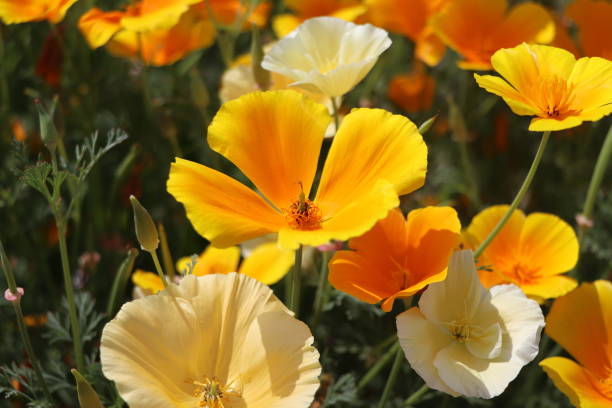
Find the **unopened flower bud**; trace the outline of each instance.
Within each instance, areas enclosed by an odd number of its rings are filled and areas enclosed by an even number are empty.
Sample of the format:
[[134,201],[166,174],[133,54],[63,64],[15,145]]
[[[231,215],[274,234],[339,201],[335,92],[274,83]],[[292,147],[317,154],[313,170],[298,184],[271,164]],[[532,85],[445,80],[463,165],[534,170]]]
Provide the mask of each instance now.
[[149,213],[132,194],[130,198],[134,214],[134,218],[136,235],[142,249],[152,253],[158,248],[159,242],[159,238],[157,230],[153,221]]

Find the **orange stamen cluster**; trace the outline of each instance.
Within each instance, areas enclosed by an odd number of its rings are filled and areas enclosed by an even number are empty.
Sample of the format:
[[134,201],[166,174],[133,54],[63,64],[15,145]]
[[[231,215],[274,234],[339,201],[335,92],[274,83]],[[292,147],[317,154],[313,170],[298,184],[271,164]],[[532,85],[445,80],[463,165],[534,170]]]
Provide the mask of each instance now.
[[310,230],[316,230],[321,228],[322,214],[318,206],[311,200],[300,198],[292,203],[289,208],[283,211],[288,224],[292,229],[309,231]]
[[539,81],[535,83],[533,88],[534,102],[541,112],[540,116],[546,118],[562,119],[568,116],[580,113],[572,108],[575,97],[573,91],[573,86],[563,79],[556,76],[551,78],[539,78]]

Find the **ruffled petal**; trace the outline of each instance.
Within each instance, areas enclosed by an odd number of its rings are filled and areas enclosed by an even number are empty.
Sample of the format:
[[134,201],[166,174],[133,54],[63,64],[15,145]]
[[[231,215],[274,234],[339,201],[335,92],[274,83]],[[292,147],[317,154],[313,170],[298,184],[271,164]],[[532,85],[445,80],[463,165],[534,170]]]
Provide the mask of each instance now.
[[168,190],[177,200],[185,205],[188,217],[195,229],[217,247],[227,247],[277,230],[286,225],[282,215],[276,212],[261,198],[254,192],[238,182],[222,173],[190,161],[178,158],[172,165],[167,185]]
[[276,205],[279,209],[287,207],[299,197],[302,185],[304,194],[308,197],[317,166],[321,146],[326,129],[331,119],[325,107],[294,91],[293,90],[258,92],[248,94],[224,104],[213,120],[208,131],[208,142],[211,148],[231,160],[254,183],[264,196]]

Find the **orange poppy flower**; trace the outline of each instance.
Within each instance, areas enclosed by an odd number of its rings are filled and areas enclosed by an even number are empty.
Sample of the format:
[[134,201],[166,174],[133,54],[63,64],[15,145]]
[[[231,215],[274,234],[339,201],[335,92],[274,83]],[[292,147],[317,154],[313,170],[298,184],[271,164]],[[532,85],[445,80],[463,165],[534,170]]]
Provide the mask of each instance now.
[[329,281],[335,288],[369,303],[376,303],[382,300],[381,308],[387,312],[391,310],[395,299],[410,297],[431,283],[446,279],[448,260],[461,239],[461,226],[455,210],[449,207],[427,207],[411,211],[405,219],[399,209],[391,210],[386,218],[378,222],[372,229],[361,236],[350,240],[349,245],[351,251],[337,251],[329,264]]
[[[506,224],[478,259],[480,279],[486,288],[499,284],[513,283],[520,287],[527,295],[536,298],[552,298],[561,296],[575,288],[577,284],[575,280],[561,274],[574,268],[577,262],[579,250],[577,238],[572,227],[555,215],[543,213],[533,213],[528,216],[516,209]],[[504,204],[487,208],[474,217],[464,234],[467,247],[477,248],[486,238],[509,208]]]
[[373,24],[390,31],[404,35],[416,43],[415,56],[430,66],[437,65],[445,54],[445,45],[432,30],[429,24],[430,18],[441,10],[450,0],[366,0],[368,11],[364,18]]
[[414,70],[410,73],[393,77],[389,83],[388,90],[388,95],[390,100],[399,106],[406,112],[410,113],[414,112],[425,111],[431,109],[435,92],[435,82],[434,78],[427,74],[422,64],[417,64]]
[[399,204],[399,196],[423,186],[427,162],[427,149],[415,125],[406,118],[380,109],[355,109],[345,117],[334,139],[324,166],[315,198],[309,199],[324,135],[331,118],[326,108],[301,94],[291,90],[250,93],[224,104],[216,115],[208,129],[208,142],[211,148],[233,162],[257,188],[258,193],[224,174],[199,164],[179,158],[172,164],[167,185],[168,191],[186,207],[188,217],[196,230],[216,247],[226,247],[276,231],[280,247],[295,249],[301,244],[315,246],[334,239],[343,240],[362,234]]
[[507,0],[454,0],[438,14],[432,17],[431,24],[434,30],[443,41],[447,45],[461,55],[465,59],[457,63],[460,68],[475,70],[491,70],[490,60],[495,51],[501,48],[510,48],[525,42],[548,43],[554,39],[554,22],[550,14],[544,7],[532,2],[520,3],[508,11]]
[[6,24],[14,24],[28,22],[47,20],[54,24],[59,23],[64,17],[67,11],[77,0],[21,0],[17,1],[13,0],[0,0],[0,19]]
[[610,346],[612,335],[612,282],[601,280],[592,283],[584,283],[577,289],[555,301],[546,319],[546,333],[567,351],[577,362],[564,357],[551,357],[545,359],[539,363],[554,383],[570,400],[573,406],[587,408],[612,408],[612,350]]
[[367,8],[363,5],[361,0],[285,0],[284,3],[296,14],[281,14],[276,16],[273,21],[273,28],[277,37],[282,38],[299,26],[304,21],[311,18],[323,16],[330,16],[342,19],[348,21],[354,21],[365,12]]
[[584,121],[596,121],[612,112],[612,62],[599,57],[583,58],[577,59],[568,51],[550,46],[522,44],[514,48],[498,50],[491,59],[493,66],[505,79],[489,75],[474,75],[479,86],[494,94],[501,96],[516,115],[535,115],[529,126],[530,131],[553,131],[576,127]]
[[612,20],[612,2],[603,0],[575,0],[566,9],[565,14],[577,24],[578,28],[578,32],[579,42],[584,56],[597,56],[612,60],[612,44],[609,42],[612,37],[612,26],[610,23]]

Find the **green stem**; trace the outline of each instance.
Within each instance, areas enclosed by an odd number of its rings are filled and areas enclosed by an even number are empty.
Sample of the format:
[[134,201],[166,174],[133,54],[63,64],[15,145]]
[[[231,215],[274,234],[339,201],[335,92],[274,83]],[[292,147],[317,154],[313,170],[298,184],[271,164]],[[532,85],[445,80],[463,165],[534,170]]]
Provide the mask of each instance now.
[[395,359],[388,378],[380,400],[377,408],[384,408],[391,395],[392,391],[397,379],[401,366],[402,361],[404,358],[402,348],[398,347],[395,352]]
[[59,239],[60,253],[63,272],[64,283],[68,305],[71,327],[73,344],[74,348],[77,367],[79,372],[85,372],[84,359],[81,338],[81,332],[77,314],[76,306],[74,298],[74,292],[66,242],[66,223],[63,215],[59,211],[55,211],[55,216]]
[[550,135],[550,130],[543,133],[541,141],[531,166],[523,183],[507,211],[487,237],[480,245],[474,254],[474,258],[478,258],[504,226],[522,200],[529,188],[541,161],[542,157]]
[[300,296],[301,280],[301,273],[302,259],[303,247],[301,244],[295,252],[295,258],[294,267],[292,272],[291,285],[291,290],[289,298],[289,305],[290,309],[294,312],[296,317],[299,315]]
[[372,366],[360,380],[357,386],[358,393],[361,390],[375,378],[379,373],[391,360],[397,353],[400,348],[399,342],[396,341],[382,357]]
[[162,253],[162,260],[166,271],[171,280],[175,278],[175,270],[172,257],[170,250],[166,233],[164,226],[161,222],[158,225],[158,230],[160,238],[160,245]]
[[340,123],[339,116],[339,105],[338,101],[336,97],[332,97],[331,100],[332,107],[333,111],[333,116],[335,128],[335,132],[337,133],[339,129],[339,121]]
[[425,384],[422,386],[405,400],[404,406],[408,407],[409,406],[413,405],[419,401],[424,394],[429,390],[428,386]]
[[164,286],[164,289],[168,287],[166,279],[162,268],[158,257],[155,251],[150,252],[150,253],[153,259],[156,269],[157,272]]
[[[602,148],[599,155],[592,175],[584,205],[583,210],[581,215],[590,220],[592,215],[596,199],[603,177],[606,172],[612,152],[612,125],[608,131]],[[583,225],[579,225],[578,237],[580,243],[582,243],[586,227]]]
[[315,297],[313,317],[312,320],[311,327],[316,327],[322,311],[326,299],[325,292],[327,292],[328,286],[328,265],[329,255],[328,251],[321,251],[321,266],[317,290]]

